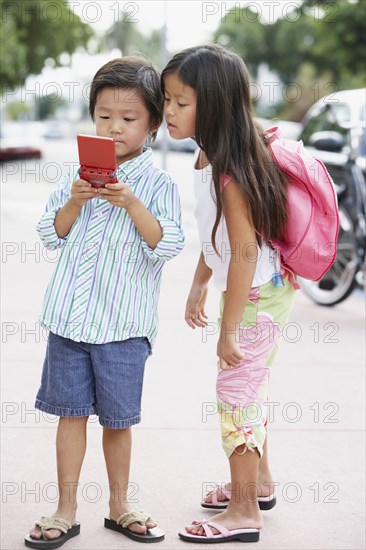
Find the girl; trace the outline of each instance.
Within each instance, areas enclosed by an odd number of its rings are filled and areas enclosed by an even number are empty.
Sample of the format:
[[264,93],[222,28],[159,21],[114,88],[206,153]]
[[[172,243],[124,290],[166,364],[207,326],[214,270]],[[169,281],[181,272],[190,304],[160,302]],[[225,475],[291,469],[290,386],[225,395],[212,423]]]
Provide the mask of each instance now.
[[[195,191],[197,203],[195,212],[202,249],[187,302],[185,318],[189,327],[204,327],[207,323],[205,309],[208,283],[212,275],[216,286],[222,291],[220,319],[220,334],[217,346],[218,363],[217,393],[223,446],[229,460],[232,486],[217,487],[201,504],[207,508],[228,508],[209,520],[196,521],[179,534],[182,539],[194,542],[221,542],[236,539],[249,542],[258,542],[262,521],[258,499],[263,510],[274,506],[273,486],[266,457],[266,413],[265,406],[270,369],[282,329],[288,318],[292,306],[295,290],[288,273],[281,269],[277,255],[270,245],[270,240],[280,237],[286,221],[286,177],[273,161],[264,132],[254,121],[250,102],[249,75],[244,63],[239,56],[218,45],[208,45],[187,49],[174,56],[162,72],[162,83],[165,99],[164,113],[170,135],[177,140],[194,136],[199,148],[194,167]],[[264,467],[259,469],[260,457]]]

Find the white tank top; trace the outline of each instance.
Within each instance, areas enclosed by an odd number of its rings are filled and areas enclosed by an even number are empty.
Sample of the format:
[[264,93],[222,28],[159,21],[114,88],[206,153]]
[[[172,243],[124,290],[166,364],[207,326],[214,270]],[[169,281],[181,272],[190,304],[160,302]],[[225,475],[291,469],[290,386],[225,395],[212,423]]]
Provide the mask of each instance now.
[[[196,202],[194,213],[197,221],[200,242],[206,264],[213,272],[213,281],[216,287],[221,291],[225,291],[227,279],[228,269],[232,253],[236,254],[240,254],[240,249],[232,251],[229,240],[224,215],[221,219],[217,229],[215,241],[220,256],[217,255],[211,242],[211,234],[216,216],[216,205],[212,193],[214,196],[214,189],[212,183],[212,173],[211,166],[209,165],[202,169],[194,169],[194,191]],[[263,243],[261,249],[257,244],[258,256],[255,272],[252,285],[254,287],[262,285],[270,281],[275,270],[273,253],[271,248],[267,244]],[[198,151],[194,156],[194,164],[196,163],[198,156]]]

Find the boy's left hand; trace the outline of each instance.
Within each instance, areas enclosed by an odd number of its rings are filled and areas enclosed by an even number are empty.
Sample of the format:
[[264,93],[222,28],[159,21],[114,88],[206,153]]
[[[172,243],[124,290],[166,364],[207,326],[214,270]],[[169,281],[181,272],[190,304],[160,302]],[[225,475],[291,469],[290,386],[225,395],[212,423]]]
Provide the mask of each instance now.
[[99,195],[113,205],[122,208],[128,208],[133,203],[136,198],[130,187],[122,181],[117,182],[119,183],[111,183],[107,184],[103,187],[99,188]]

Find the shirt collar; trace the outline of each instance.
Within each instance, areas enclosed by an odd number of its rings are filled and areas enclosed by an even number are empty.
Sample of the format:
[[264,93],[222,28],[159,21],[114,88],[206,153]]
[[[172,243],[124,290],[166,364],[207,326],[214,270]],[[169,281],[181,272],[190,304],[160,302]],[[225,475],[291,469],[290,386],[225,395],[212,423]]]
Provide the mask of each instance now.
[[147,170],[153,165],[152,150],[150,147],[144,147],[143,151],[140,155],[129,160],[121,164],[117,168],[117,175],[118,179],[122,179],[126,183],[134,181],[138,177]]

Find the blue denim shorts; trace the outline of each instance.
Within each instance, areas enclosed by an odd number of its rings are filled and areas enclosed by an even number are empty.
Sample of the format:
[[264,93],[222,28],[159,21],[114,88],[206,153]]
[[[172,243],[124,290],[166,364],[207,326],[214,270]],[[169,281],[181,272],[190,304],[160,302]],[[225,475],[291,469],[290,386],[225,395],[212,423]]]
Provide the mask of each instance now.
[[141,337],[132,338],[122,341],[99,344],[92,344],[74,341],[49,332],[46,354],[42,373],[41,386],[36,397],[35,407],[47,413],[65,417],[79,417],[98,414],[100,424],[108,428],[117,429],[127,428],[141,421],[141,400],[145,363],[151,352],[150,344],[147,338]]

